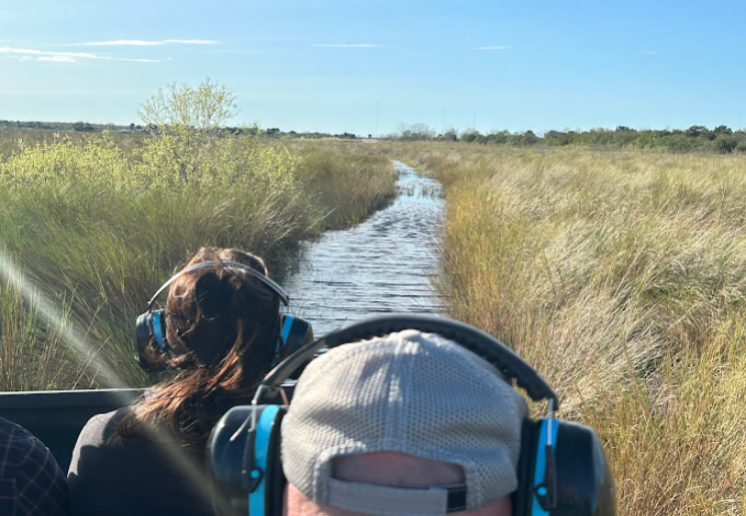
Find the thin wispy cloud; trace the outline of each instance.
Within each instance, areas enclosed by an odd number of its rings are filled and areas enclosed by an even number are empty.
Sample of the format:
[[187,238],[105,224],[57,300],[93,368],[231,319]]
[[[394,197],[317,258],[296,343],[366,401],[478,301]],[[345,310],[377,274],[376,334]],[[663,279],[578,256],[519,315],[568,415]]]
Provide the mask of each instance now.
[[122,61],[128,62],[151,63],[159,63],[162,61],[158,59],[136,58],[124,58],[104,57],[100,57],[100,59],[104,59]]
[[62,63],[74,63],[75,59],[71,57],[67,56],[59,55],[53,56],[44,56],[37,58],[37,61],[42,61]]
[[315,47],[338,48],[370,48],[379,47],[382,45],[376,44],[355,44],[347,43],[345,44],[316,44],[312,46]]
[[99,57],[94,54],[75,52],[67,52],[45,51],[30,49],[21,49],[9,47],[0,47],[0,54],[17,54],[26,55],[49,56],[64,56],[74,58],[87,58],[94,59]]
[[659,52],[656,51],[648,50],[643,52],[644,55],[655,55]]
[[67,52],[47,51],[32,49],[23,49],[8,47],[0,47],[0,54],[7,54],[15,57],[22,56],[21,60],[29,60],[24,58],[37,57],[36,61],[41,61],[63,63],[76,63],[79,59],[88,60],[106,60],[150,63],[157,63],[161,60],[151,59],[125,58],[99,55],[81,52]]
[[160,46],[173,44],[192,45],[217,45],[219,42],[215,40],[189,39],[179,39],[157,40],[153,41],[145,40],[129,40],[122,39],[118,40],[94,42],[75,43],[70,46]]
[[490,51],[490,50],[494,51],[503,50],[507,50],[511,48],[510,46],[486,46],[482,47],[478,47],[474,49],[476,50],[483,51]]

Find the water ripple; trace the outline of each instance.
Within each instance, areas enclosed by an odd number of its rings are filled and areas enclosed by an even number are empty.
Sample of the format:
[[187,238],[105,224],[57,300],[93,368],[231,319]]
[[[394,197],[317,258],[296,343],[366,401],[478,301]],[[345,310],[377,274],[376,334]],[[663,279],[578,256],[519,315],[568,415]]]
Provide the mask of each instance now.
[[292,299],[292,312],[311,321],[315,334],[319,336],[340,326],[375,314],[388,313],[402,313],[431,314],[440,312],[440,302],[429,280],[437,271],[440,249],[438,241],[442,227],[443,209],[440,183],[418,175],[415,170],[399,162],[393,162],[399,174],[397,184],[400,194],[389,207],[376,213],[364,222],[351,229],[329,232],[317,241],[303,244],[297,268],[284,284]]

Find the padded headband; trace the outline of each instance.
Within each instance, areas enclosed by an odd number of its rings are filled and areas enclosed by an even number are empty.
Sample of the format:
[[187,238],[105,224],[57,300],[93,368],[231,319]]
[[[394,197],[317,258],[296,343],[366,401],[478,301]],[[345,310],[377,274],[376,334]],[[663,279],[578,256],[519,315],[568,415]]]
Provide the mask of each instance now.
[[255,406],[261,404],[264,397],[268,400],[274,399],[280,394],[281,384],[297,369],[313,358],[314,354],[324,347],[333,348],[340,345],[373,338],[408,329],[413,329],[429,333],[435,333],[453,341],[484,359],[493,365],[510,381],[515,379],[518,385],[525,390],[533,401],[550,400],[555,410],[560,406],[557,395],[543,378],[527,363],[502,342],[490,335],[466,324],[446,318],[417,315],[394,315],[368,319],[331,332],[317,340],[304,346],[284,360],[267,375],[260,385],[252,402]]
[[278,284],[258,271],[247,265],[238,262],[226,261],[208,261],[198,263],[183,270],[174,275],[160,287],[148,302],[147,309],[150,310],[159,295],[173,283],[177,279],[184,274],[197,270],[209,267],[217,266],[221,266],[243,270],[255,278],[259,280],[267,287],[275,293],[286,307],[289,303],[289,296]]

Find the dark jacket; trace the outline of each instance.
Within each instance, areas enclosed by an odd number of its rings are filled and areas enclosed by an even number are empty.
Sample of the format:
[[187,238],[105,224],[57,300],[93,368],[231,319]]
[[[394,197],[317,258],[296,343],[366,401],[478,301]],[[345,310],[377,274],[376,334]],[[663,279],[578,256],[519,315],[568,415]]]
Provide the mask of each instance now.
[[63,516],[68,514],[67,501],[67,486],[64,475],[52,454],[41,441],[19,425],[0,418],[0,514],[19,516]]
[[209,483],[205,477],[204,458],[189,452],[175,443],[166,444],[140,437],[122,438],[114,435],[117,425],[130,409],[125,408],[91,418],[81,432],[74,449],[68,476],[71,516],[83,516],[103,514],[120,515],[163,515],[196,516],[213,515]]

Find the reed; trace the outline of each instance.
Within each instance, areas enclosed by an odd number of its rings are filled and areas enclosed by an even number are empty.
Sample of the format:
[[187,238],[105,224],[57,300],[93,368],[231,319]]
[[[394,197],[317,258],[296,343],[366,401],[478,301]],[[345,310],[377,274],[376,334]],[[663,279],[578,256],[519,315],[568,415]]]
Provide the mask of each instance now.
[[738,156],[669,155],[571,150],[484,149],[432,144],[406,147],[400,151],[435,171],[446,186],[446,218],[444,236],[444,274],[439,283],[451,316],[475,325],[503,339],[544,375],[560,394],[563,404],[561,416],[589,424],[599,432],[615,474],[622,515],[746,514],[746,413],[742,410],[746,399],[746,216],[746,158]]
[[241,247],[266,258],[274,277],[281,279],[299,241],[316,237],[327,226],[339,227],[356,222],[395,194],[393,169],[385,158],[354,158],[326,150],[306,149],[302,155],[278,146],[269,146],[247,139],[221,139],[184,184],[175,168],[167,160],[159,161],[158,148],[123,146],[105,135],[79,139],[63,137],[33,145],[17,145],[0,167],[0,390],[64,389],[101,386],[146,385],[151,379],[139,371],[133,360],[134,321],[155,289],[200,246]]

